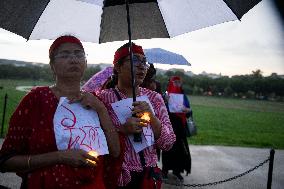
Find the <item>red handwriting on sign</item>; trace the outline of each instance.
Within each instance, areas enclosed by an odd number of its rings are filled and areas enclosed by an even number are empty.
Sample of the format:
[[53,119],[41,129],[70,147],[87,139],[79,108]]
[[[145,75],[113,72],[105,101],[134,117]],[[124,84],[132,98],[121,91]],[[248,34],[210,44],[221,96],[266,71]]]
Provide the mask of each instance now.
[[93,125],[84,125],[82,126],[78,125],[76,116],[74,112],[70,109],[64,105],[60,105],[69,112],[70,112],[71,118],[66,117],[61,120],[61,126],[63,126],[65,131],[69,132],[70,133],[68,143],[68,149],[80,148],[84,147],[84,149],[93,150],[98,150],[92,147],[101,148],[101,144],[99,135],[98,130],[100,127]]

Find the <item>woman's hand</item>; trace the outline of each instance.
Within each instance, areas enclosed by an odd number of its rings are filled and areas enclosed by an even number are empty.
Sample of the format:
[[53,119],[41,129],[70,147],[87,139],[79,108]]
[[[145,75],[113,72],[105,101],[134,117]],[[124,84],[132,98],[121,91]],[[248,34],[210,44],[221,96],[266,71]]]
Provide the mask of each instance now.
[[192,110],[189,108],[185,107],[181,110],[185,113],[188,113]]
[[145,112],[149,113],[150,119],[154,118],[155,116],[149,104],[145,101],[136,101],[135,103],[134,101],[132,105],[135,107],[132,109],[132,114],[134,115],[138,115],[136,116],[141,117]]
[[91,108],[98,112],[99,111],[106,108],[105,107],[104,104],[95,96],[91,93],[87,92],[81,92],[79,96],[71,99],[69,99],[69,103],[80,102],[84,108],[85,107],[87,109]]
[[71,149],[73,150],[69,150],[59,151],[57,152],[58,154],[59,163],[62,164],[66,164],[75,167],[96,167],[97,165],[98,158],[90,155],[86,151],[79,149]]
[[125,123],[124,123],[120,129],[120,131],[126,135],[128,135],[138,133],[142,133],[142,127],[146,125],[147,125],[147,121],[144,120],[140,118],[135,117],[131,117],[127,119]]

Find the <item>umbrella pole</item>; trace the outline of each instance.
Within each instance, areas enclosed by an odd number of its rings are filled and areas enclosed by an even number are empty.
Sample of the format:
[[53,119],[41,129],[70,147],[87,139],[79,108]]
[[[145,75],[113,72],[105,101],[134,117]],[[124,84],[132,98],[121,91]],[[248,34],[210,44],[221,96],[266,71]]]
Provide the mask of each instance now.
[[130,22],[129,5],[129,0],[125,0],[126,5],[127,17],[128,30],[129,44],[130,44],[129,49],[130,54],[131,70],[131,74],[132,84],[132,88],[133,102],[137,101],[136,100],[136,94],[135,87],[136,89],[135,82],[134,72],[133,59],[132,43],[131,38],[131,27]]
[[[130,45],[129,46],[130,57],[131,67],[131,72],[132,86],[133,102],[137,101],[136,100],[136,83],[134,75],[133,57],[132,45],[131,38],[131,27],[130,22],[129,5],[129,0],[125,0],[127,15],[128,32],[129,42]],[[142,142],[142,138],[140,133],[137,133],[133,135],[134,137],[133,141],[136,142]],[[134,117],[136,117],[136,115],[131,115]]]

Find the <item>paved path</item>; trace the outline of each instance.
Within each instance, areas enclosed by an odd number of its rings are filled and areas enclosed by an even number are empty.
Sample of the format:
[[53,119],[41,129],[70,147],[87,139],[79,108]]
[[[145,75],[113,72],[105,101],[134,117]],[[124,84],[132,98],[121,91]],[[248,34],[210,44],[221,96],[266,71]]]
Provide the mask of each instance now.
[[31,90],[34,86],[18,86],[17,85],[16,90],[21,91],[27,92]]
[[[269,155],[269,149],[248,148],[215,146],[206,146],[190,145],[190,148],[192,156],[192,174],[185,176],[184,184],[203,183],[213,182],[225,179],[240,174],[264,161]],[[268,164],[265,165],[245,176],[235,180],[215,186],[200,187],[198,188],[227,189],[265,189],[267,182]],[[273,189],[284,189],[284,150],[276,150],[275,156],[273,177],[272,186]],[[0,184],[12,188],[19,188],[21,179],[12,173],[0,173]],[[189,187],[177,186],[172,186],[164,183],[162,189],[187,188]],[[169,174],[169,179],[163,182],[179,183],[173,174]],[[2,139],[0,139],[0,147],[2,144]]]

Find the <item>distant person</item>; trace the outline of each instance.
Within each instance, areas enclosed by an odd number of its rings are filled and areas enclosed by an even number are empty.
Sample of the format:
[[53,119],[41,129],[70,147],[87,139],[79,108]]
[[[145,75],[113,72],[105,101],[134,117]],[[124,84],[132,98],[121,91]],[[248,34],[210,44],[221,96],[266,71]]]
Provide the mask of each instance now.
[[[144,79],[142,85],[141,83],[141,87],[146,88],[150,90],[154,91],[160,94],[161,95],[162,95],[161,86],[161,84],[156,80],[155,79],[156,74],[156,70],[153,64],[148,64],[150,65],[147,71],[147,73]],[[156,149],[158,158],[159,162],[160,160],[160,149]]]
[[[71,133],[66,135],[60,134],[55,128],[54,119],[58,114],[56,110],[60,105],[63,96],[68,98],[69,103],[79,102],[81,106],[86,108],[86,112],[93,110],[97,112],[99,119],[100,125],[105,135],[110,155],[117,157],[120,152],[120,147],[118,135],[112,123],[105,106],[94,94],[80,91],[80,82],[87,65],[85,52],[82,43],[76,38],[72,36],[63,36],[56,39],[51,46],[49,51],[50,65],[52,71],[55,77],[55,85],[48,87],[37,87],[31,90],[21,101],[10,120],[9,129],[0,152],[0,172],[16,172],[22,179],[22,188],[44,188],[48,189],[59,188],[94,188],[105,189],[104,176],[104,169],[103,164],[104,156],[96,157],[81,149],[81,145],[87,146],[91,148],[91,144],[87,143],[83,143],[83,139],[88,133],[78,135],[71,144],[69,140],[71,135],[76,128],[74,126],[79,120],[72,116],[71,111],[60,123]],[[64,150],[58,150],[58,143],[72,145]],[[89,124],[83,127],[90,128],[89,132],[95,132]],[[97,135],[91,135],[94,137],[100,137]],[[79,127],[83,131],[84,128]],[[56,136],[59,137],[57,141]]]
[[[129,52],[130,43],[126,43],[115,52],[113,64],[114,64],[114,74],[111,81],[104,87],[114,87],[103,90],[98,95],[106,105],[108,109],[115,126],[124,137],[124,143],[125,147],[124,158],[122,165],[122,170],[118,179],[118,188],[123,189],[144,189],[145,185],[144,178],[149,178],[144,174],[152,173],[148,176],[153,177],[155,172],[159,173],[157,167],[157,159],[156,148],[164,150],[169,150],[176,139],[168,116],[167,110],[161,95],[145,88],[140,87],[144,79],[149,66],[146,60],[142,47],[134,44],[132,45],[135,82],[135,90],[138,98],[146,97],[150,103],[143,101],[137,101],[132,104],[130,109],[129,116],[123,117],[125,122],[120,121],[120,120],[112,105],[113,104],[132,97],[131,66]],[[131,135],[139,133],[142,135],[143,127],[149,132],[148,138],[154,143],[141,148],[141,151],[135,151],[135,147]],[[148,113],[150,120],[147,121],[139,117],[144,113]],[[161,184],[159,178],[156,182]],[[131,116],[131,114],[137,115],[138,117]],[[154,185],[150,186],[154,189]],[[152,188],[146,187],[148,189]],[[151,108],[152,105],[153,111]]]
[[186,133],[186,126],[187,122],[185,118],[190,117],[191,113],[190,105],[188,100],[182,89],[182,82],[181,78],[177,76],[171,77],[167,88],[166,103],[168,106],[169,94],[173,93],[176,94],[183,94],[183,104],[182,113],[171,113],[169,110],[169,115],[173,128],[174,132],[176,136],[176,141],[173,146],[169,151],[162,151],[162,166],[163,178],[167,178],[169,170],[173,170],[173,174],[180,180],[183,181],[183,177],[181,175],[185,170],[187,174],[191,172],[191,157],[187,140]]
[[153,91],[157,92],[162,95],[161,86],[160,82],[158,82],[155,78],[156,74],[156,70],[153,64],[148,64],[150,65],[147,71],[147,73],[144,79],[142,85],[141,83],[141,87],[149,89]]

